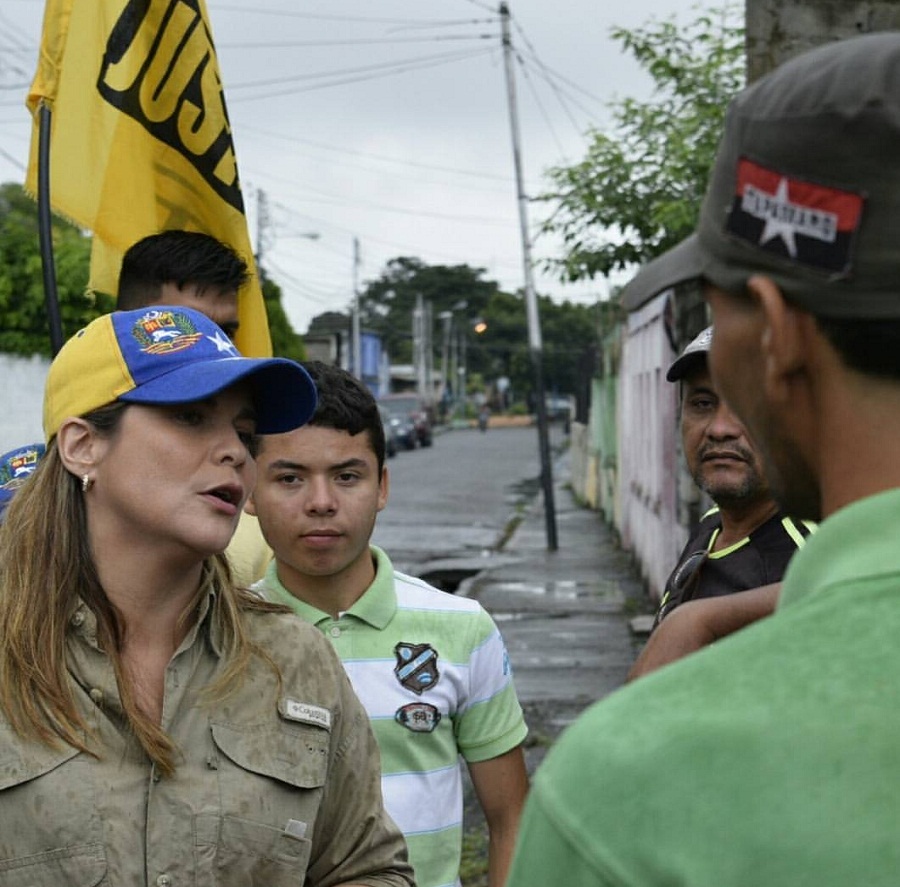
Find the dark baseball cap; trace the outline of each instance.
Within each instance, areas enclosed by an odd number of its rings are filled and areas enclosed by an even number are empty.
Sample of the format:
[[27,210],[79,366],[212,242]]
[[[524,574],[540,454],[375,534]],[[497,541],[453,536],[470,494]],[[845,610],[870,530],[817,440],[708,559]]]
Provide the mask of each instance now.
[[688,344],[676,360],[672,363],[667,372],[666,377],[667,381],[672,382],[678,381],[690,374],[697,368],[706,363],[712,340],[713,329],[710,325]]
[[697,231],[673,249],[647,264],[623,291],[623,305],[632,311],[665,289],[700,277],[729,292],[743,293],[748,279],[759,272],[772,278],[788,300],[811,313],[825,317],[872,319],[900,318],[900,65],[900,32],[885,32],[829,43],[790,60],[742,92],[732,101],[702,207]]

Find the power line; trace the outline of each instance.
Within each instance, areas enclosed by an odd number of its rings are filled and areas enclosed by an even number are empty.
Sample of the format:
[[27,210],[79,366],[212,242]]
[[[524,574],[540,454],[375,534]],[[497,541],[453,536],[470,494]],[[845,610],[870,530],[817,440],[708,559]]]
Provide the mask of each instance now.
[[350,68],[336,69],[324,72],[310,73],[242,83],[230,83],[228,88],[230,93],[236,90],[283,84],[320,79],[325,79],[347,75],[367,73],[387,69],[401,68],[406,65],[440,60],[444,59],[451,60],[466,56],[469,51],[458,52],[417,57]]
[[[245,13],[251,13],[255,15],[267,15],[311,20],[332,21],[350,23],[364,23],[425,26],[441,26],[447,24],[456,24],[465,23],[465,21],[428,20],[414,21],[407,19],[384,18],[357,16],[346,16],[310,13],[287,10],[261,8],[254,6],[241,6],[216,3],[214,9],[223,11]],[[490,7],[484,6],[488,11],[492,11]]]
[[304,186],[305,190],[322,195],[321,197],[303,197],[304,201],[337,205],[348,205],[398,214],[441,219],[454,222],[470,224],[480,224],[505,227],[510,225],[512,221],[496,217],[491,217],[472,215],[465,215],[426,211],[420,208],[414,209],[390,206],[362,200],[356,197],[346,197],[339,195],[310,186]]
[[256,101],[305,92],[309,92],[331,87],[345,85],[353,83],[370,81],[393,75],[407,73],[413,70],[419,70],[469,58],[474,58],[492,52],[491,49],[483,49],[458,54],[457,58],[439,60],[392,70],[364,77],[349,77],[315,85],[267,92],[261,95],[249,96],[232,100],[229,104],[236,104],[248,101]]
[[338,152],[403,166],[450,173],[508,183],[513,181],[513,177],[478,171],[425,163],[421,162],[363,151],[304,138],[291,136],[271,131],[254,128],[254,133],[301,144],[305,144],[331,152]]
[[467,0],[471,3],[477,7],[486,11],[496,13],[495,9],[487,4],[482,2],[479,0]]
[[344,46],[375,45],[393,45],[399,43],[445,42],[458,41],[495,39],[494,35],[488,34],[474,34],[470,35],[441,35],[426,37],[355,38],[345,39],[308,40],[255,43],[227,43],[217,44],[218,49],[266,49],[323,47]]
[[520,23],[510,14],[512,20],[515,27],[529,51],[536,64],[549,76],[553,76],[594,101],[605,106],[606,102],[580,85],[553,70],[540,59],[535,48],[525,33]]
[[525,81],[540,112],[543,117],[549,131],[556,144],[561,155],[565,156],[565,151],[543,104],[538,94],[535,86],[523,61],[517,52],[514,56],[519,63]]

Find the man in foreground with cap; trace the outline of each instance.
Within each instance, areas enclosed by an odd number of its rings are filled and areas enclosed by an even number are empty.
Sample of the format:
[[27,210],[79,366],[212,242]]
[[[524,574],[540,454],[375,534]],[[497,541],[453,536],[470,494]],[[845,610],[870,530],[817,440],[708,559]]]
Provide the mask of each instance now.
[[710,326],[696,337],[670,367],[665,378],[670,382],[681,382],[681,438],[686,464],[697,486],[711,498],[716,505],[705,514],[686,545],[663,591],[653,628],[676,607],[689,600],[729,595],[737,591],[780,583],[789,560],[809,534],[811,525],[784,516],[779,510],[763,471],[759,454],[743,425],[720,396],[710,374],[707,359],[713,332]]
[[661,289],[689,279],[700,280],[712,308],[715,332],[709,360],[717,383],[765,455],[768,476],[783,508],[801,517],[824,521],[787,570],[776,614],[592,706],[567,732],[537,773],[523,821],[509,884],[624,885],[690,884],[694,887],[895,885],[900,865],[897,735],[900,731],[900,547],[900,258],[896,238],[900,206],[900,35],[891,32],[832,43],[789,62],[741,94],[731,106],[696,235],[646,268]]

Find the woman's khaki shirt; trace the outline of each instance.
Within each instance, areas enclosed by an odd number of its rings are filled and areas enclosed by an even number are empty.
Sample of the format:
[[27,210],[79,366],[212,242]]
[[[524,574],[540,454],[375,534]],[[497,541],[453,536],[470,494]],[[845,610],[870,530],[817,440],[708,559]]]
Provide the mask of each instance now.
[[216,596],[210,594],[200,618],[170,662],[166,674],[162,725],[180,751],[174,776],[162,777],[150,763],[125,725],[111,663],[97,645],[95,618],[85,606],[76,612],[67,636],[70,672],[79,705],[95,735],[96,758],[65,745],[55,749],[16,736],[0,716],[0,887],[80,887],[86,885],[177,887],[277,887],[352,883],[404,887],[413,883],[404,840],[382,807],[379,754],[366,717],[331,646],[316,629],[289,615],[246,612],[248,636],[272,656],[283,674],[280,692],[272,668],[254,655],[238,691],[217,702],[202,695],[224,668],[222,640],[215,627]]

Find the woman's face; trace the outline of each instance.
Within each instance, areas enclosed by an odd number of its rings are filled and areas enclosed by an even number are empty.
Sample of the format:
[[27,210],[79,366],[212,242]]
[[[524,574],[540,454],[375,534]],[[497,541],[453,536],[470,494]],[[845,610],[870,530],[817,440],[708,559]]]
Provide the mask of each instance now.
[[144,548],[161,546],[161,551],[186,552],[201,559],[225,549],[235,529],[243,505],[255,482],[256,468],[251,452],[256,422],[248,386],[240,384],[204,401],[181,405],[153,406],[129,405],[112,435],[98,441],[98,454],[92,476],[95,482],[86,497],[94,544],[107,539]]

